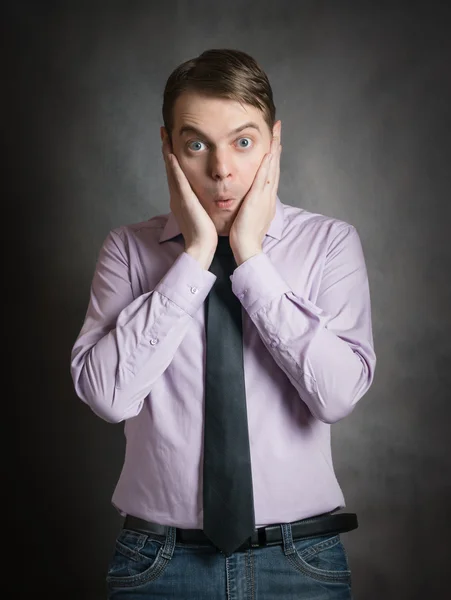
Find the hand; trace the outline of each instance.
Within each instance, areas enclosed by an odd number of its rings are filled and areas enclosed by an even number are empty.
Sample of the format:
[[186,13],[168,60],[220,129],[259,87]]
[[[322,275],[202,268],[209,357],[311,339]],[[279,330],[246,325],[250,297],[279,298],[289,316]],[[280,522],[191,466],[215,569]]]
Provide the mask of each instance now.
[[[230,243],[237,265],[262,251],[262,243],[271,222],[275,214],[277,192],[280,174],[280,157],[282,149],[279,136],[275,136],[272,141],[270,151],[263,158],[252,185],[245,197],[230,230]],[[272,155],[271,160],[268,154]]]
[[211,264],[218,241],[218,237],[215,225],[199,201],[180,166],[176,156],[172,153],[168,136],[164,136],[162,150],[165,163],[170,197],[170,207],[176,218],[185,241],[185,251],[199,261],[204,268],[208,269]]

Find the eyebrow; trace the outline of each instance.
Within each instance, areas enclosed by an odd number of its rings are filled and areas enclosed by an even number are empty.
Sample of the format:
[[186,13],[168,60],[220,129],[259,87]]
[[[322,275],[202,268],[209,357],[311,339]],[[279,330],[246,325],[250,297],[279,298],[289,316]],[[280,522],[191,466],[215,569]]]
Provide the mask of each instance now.
[[[204,139],[209,141],[208,136],[199,129],[193,126],[187,125],[182,125],[179,131],[179,136],[188,133],[194,133],[200,137]],[[251,128],[256,129],[260,134],[261,132],[260,128],[257,123],[253,122],[248,122],[231,131],[228,135],[228,138],[246,129]]]

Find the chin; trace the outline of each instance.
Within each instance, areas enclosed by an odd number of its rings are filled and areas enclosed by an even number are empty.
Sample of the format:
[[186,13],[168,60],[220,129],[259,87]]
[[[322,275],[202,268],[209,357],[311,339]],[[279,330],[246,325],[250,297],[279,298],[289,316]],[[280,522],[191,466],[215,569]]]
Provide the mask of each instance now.
[[228,234],[233,223],[235,215],[229,213],[227,216],[225,215],[221,218],[216,215],[209,215],[214,224],[218,234],[224,234],[222,235]]

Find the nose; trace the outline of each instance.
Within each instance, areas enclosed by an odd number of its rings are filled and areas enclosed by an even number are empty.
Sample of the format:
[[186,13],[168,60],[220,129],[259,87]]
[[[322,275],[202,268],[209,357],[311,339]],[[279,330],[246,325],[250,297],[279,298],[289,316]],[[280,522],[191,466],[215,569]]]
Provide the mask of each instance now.
[[210,159],[210,164],[209,166],[212,178],[216,180],[221,180],[226,179],[232,175],[232,160],[230,156],[226,151],[217,149],[212,152]]

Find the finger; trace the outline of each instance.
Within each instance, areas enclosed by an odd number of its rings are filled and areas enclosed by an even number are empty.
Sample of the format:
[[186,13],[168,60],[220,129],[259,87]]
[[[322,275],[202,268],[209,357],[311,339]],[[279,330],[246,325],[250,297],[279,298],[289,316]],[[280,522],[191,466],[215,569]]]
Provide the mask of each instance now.
[[174,180],[182,194],[184,195],[186,200],[189,199],[193,191],[190,184],[175,155],[176,154],[169,154],[169,161],[171,166],[171,170]]
[[170,178],[172,182],[180,185],[181,178],[180,173],[184,176],[177,159],[171,148],[168,137],[163,138],[162,151],[168,177]]
[[[276,136],[274,136],[274,137],[271,144],[271,151],[272,155],[276,158],[278,158],[279,154],[280,144],[280,139]],[[277,167],[277,160],[273,162],[273,168],[274,172]]]
[[181,180],[179,172],[181,170],[176,157],[170,150],[169,144],[167,144],[163,152],[164,159],[168,183],[171,199],[180,194],[183,190],[183,182],[179,181]]
[[166,172],[169,184],[172,185],[175,183],[173,169],[169,151],[167,145],[165,148],[165,143],[163,143],[163,150],[162,148],[163,157],[165,165]]
[[268,179],[267,184],[271,184],[271,188],[273,189],[274,183],[276,180],[279,167],[280,155],[280,147],[281,149],[280,141],[280,137],[274,136],[271,143],[271,154],[273,155],[273,159],[271,162],[271,167],[268,173]]
[[255,187],[262,189],[266,187],[270,170],[272,157],[271,153],[267,153],[264,157],[257,172],[255,177],[254,182]]
[[165,137],[162,142],[162,153],[165,160],[168,160],[169,158],[173,153],[172,146],[170,142],[168,137]]
[[273,185],[275,180],[277,176],[277,172],[279,155],[279,149],[280,145],[278,136],[274,136],[271,142],[270,153],[272,158],[269,164],[268,169],[266,180],[264,183],[264,187],[271,185],[271,189],[273,189]]
[[280,159],[282,151],[282,147],[280,144],[279,147],[277,151],[277,158],[276,156],[274,157],[275,167],[275,173],[273,178],[272,187],[272,192],[274,196],[276,195],[279,183],[280,177]]

